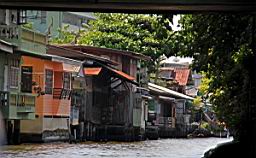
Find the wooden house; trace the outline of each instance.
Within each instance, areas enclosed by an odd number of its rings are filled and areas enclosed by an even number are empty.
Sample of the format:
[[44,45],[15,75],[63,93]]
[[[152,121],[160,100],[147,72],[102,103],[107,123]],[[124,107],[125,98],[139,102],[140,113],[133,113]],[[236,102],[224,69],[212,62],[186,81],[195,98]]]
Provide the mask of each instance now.
[[[147,112],[140,93],[136,93],[138,84],[136,81],[137,75],[137,63],[140,60],[145,60],[150,59],[142,55],[139,55],[135,53],[103,48],[80,46],[59,46],[64,51],[72,50],[77,55],[85,54],[83,74],[85,78],[85,85],[86,97],[83,108],[80,108],[79,120],[83,127],[80,133],[84,138],[94,140],[130,140],[139,139],[143,137],[145,130],[145,120]],[[57,51],[53,51],[54,46],[50,46],[52,49],[48,52],[51,53],[61,55]],[[97,58],[91,59],[92,56]]]
[[152,105],[150,106],[154,106],[154,110],[156,114],[156,118],[154,121],[154,125],[159,127],[159,137],[184,137],[187,135],[189,123],[190,114],[188,113],[187,112],[186,106],[186,102],[192,101],[194,99],[191,97],[183,94],[155,84],[151,83],[149,83],[150,94],[151,94],[154,99]]

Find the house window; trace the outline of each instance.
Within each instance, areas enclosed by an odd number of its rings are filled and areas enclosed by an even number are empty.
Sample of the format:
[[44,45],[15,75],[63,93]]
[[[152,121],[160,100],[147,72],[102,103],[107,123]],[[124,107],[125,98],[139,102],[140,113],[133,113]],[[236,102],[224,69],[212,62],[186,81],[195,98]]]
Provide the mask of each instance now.
[[52,94],[53,86],[53,71],[48,69],[46,69],[45,72],[45,94]]
[[18,24],[26,24],[27,22],[27,14],[26,10],[19,10],[18,13],[18,18],[17,16],[18,20]]
[[21,77],[21,90],[22,92],[26,92],[31,93],[32,91],[32,67],[30,66],[22,66],[21,71],[22,72]]
[[63,88],[66,89],[71,89],[70,85],[71,79],[71,73],[65,72],[64,71],[63,78]]
[[16,89],[18,88],[19,74],[19,60],[17,59],[11,59],[10,62],[10,74],[9,78],[10,88],[16,88]]

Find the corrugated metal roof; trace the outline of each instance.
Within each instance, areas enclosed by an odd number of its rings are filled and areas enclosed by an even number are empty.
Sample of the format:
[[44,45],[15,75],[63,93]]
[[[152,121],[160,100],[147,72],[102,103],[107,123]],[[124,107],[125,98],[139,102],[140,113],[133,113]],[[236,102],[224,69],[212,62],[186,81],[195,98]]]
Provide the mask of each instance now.
[[60,56],[63,57],[76,60],[84,61],[85,59],[89,59],[97,61],[102,62],[113,65],[118,65],[118,63],[105,58],[90,54],[85,53],[78,50],[70,49],[58,46],[59,45],[47,45],[47,54],[52,55]]
[[161,86],[151,83],[148,83],[149,89],[155,89],[159,91],[160,92],[166,93],[175,97],[186,99],[191,100],[195,99],[194,98],[181,93],[177,92]]
[[131,58],[143,60],[148,61],[151,59],[149,56],[144,55],[140,53],[130,51],[118,50],[119,49],[106,48],[90,46],[82,45],[69,45],[65,44],[63,45],[59,45],[59,47],[67,48],[70,49],[79,50],[85,53],[95,55],[97,53],[107,53],[112,54],[110,53],[117,54],[121,54],[125,56],[131,57]]

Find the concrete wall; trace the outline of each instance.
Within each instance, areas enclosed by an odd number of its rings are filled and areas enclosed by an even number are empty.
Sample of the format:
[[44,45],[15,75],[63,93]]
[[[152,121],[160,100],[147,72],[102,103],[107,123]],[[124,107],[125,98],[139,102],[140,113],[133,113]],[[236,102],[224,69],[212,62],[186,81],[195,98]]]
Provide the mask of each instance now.
[[63,129],[67,130],[68,128],[67,123],[67,119],[69,118],[43,118],[43,131],[47,130],[52,131],[59,129]]
[[20,128],[21,126],[20,132],[22,133],[29,134],[33,133],[34,134],[41,134],[43,130],[43,118],[41,117],[39,117],[34,120],[21,120],[21,123]]

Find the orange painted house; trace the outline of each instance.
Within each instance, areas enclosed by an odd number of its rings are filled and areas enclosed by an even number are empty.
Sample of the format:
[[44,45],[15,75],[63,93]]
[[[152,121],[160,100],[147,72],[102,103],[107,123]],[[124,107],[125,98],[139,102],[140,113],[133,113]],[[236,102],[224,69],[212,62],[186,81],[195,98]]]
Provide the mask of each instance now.
[[22,56],[22,67],[29,69],[31,71],[26,84],[28,84],[28,89],[37,94],[36,103],[36,120],[28,121],[22,121],[21,126],[21,132],[23,137],[23,141],[32,141],[34,140],[39,141],[62,140],[68,138],[68,122],[70,115],[71,97],[71,84],[72,72],[78,71],[79,64],[68,64],[60,60],[54,60],[61,57],[46,55],[42,58],[26,56]]

